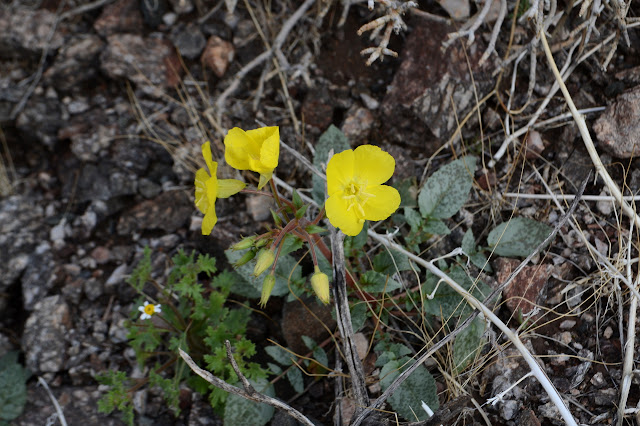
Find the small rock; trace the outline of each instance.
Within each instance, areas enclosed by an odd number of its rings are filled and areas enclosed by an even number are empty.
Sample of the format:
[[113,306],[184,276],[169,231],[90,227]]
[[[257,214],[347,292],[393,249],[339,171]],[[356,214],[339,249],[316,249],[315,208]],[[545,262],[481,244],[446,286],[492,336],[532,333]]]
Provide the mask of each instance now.
[[37,373],[49,372],[56,373],[63,369],[67,344],[65,337],[71,325],[71,319],[68,305],[60,295],[54,295],[46,298],[36,304],[32,313],[27,319],[22,340],[23,347],[26,352],[25,357],[26,365],[32,372]]
[[246,202],[247,210],[250,215],[255,222],[267,220],[271,218],[271,214],[270,210],[273,206],[269,199],[263,196],[255,195],[246,197]]
[[58,99],[54,99],[38,96],[32,96],[27,103],[24,109],[18,116],[16,120],[16,126],[25,139],[39,141],[51,150],[55,149],[58,139],[57,135],[60,128],[65,124],[62,115],[61,103]]
[[531,130],[528,134],[525,141],[526,151],[525,155],[527,159],[533,160],[539,158],[545,148],[542,138],[541,134],[535,130]]
[[37,261],[30,261],[22,276],[21,283],[23,302],[23,306],[25,310],[29,311],[33,310],[36,303],[44,299],[47,295],[48,291],[52,289],[57,278],[56,269],[56,264],[49,249],[45,252],[37,255]]
[[356,347],[356,350],[360,359],[360,360],[364,360],[367,355],[367,351],[369,347],[369,341],[363,333],[355,333],[353,336],[354,343]]
[[575,320],[565,320],[560,323],[560,329],[564,329],[564,330],[568,329],[572,329],[575,326],[576,322]]
[[202,62],[207,66],[213,70],[214,74],[220,78],[223,77],[230,63],[233,59],[235,55],[235,49],[233,44],[213,34],[208,40],[204,51],[201,58]]
[[175,87],[181,80],[182,68],[179,58],[170,42],[158,37],[143,38],[137,35],[129,34],[114,34],[107,38],[108,43],[106,49],[101,55],[101,68],[110,78],[126,78],[140,86],[145,93],[159,97],[162,93],[161,88]]
[[182,56],[189,59],[194,59],[199,57],[205,46],[207,41],[197,25],[190,24],[185,26],[184,25],[176,27],[171,34],[171,39],[174,45]]
[[361,107],[353,109],[348,112],[341,130],[350,141],[357,143],[368,139],[372,127],[375,121],[373,114],[368,109]]
[[[546,283],[553,269],[552,265],[543,265],[526,266],[514,279],[511,283],[503,292],[504,298],[509,309],[516,315],[519,311],[523,315],[529,314],[535,307],[536,301]],[[512,271],[516,269],[520,263],[519,261],[514,259],[500,258],[497,262],[497,280],[501,283],[505,282],[509,277]]]
[[[59,90],[66,91],[72,91],[73,89],[82,90],[86,88],[88,82],[95,84],[95,80],[98,74],[98,57],[104,47],[104,43],[98,36],[89,34],[83,34],[71,40],[62,47],[53,64],[43,75],[45,82]],[[76,113],[82,112],[72,106],[69,110],[70,113]],[[88,107],[85,102],[84,106]]]
[[85,281],[83,286],[83,290],[86,297],[91,301],[95,301],[104,294],[104,285],[100,279],[94,278],[92,277]]
[[51,30],[57,23],[57,15],[43,8],[36,10],[30,10],[26,7],[1,7],[0,12],[0,49],[0,57],[23,59],[28,56],[34,59],[38,58],[46,47],[51,55],[64,44],[64,37],[59,24],[57,30],[50,39]]
[[603,149],[615,157],[620,158],[629,158],[640,155],[640,85],[618,96],[613,104],[609,106],[596,121],[593,126],[595,132],[598,140]]
[[[596,206],[599,212],[606,216],[610,216],[613,211],[613,201],[609,200],[600,200],[596,202]],[[609,196],[609,195],[608,191],[602,190],[599,195],[605,197]]]
[[91,251],[91,257],[95,260],[97,264],[104,264],[110,261],[111,257],[111,253],[110,253],[109,249],[103,246],[98,246]]
[[519,426],[541,426],[541,423],[534,413],[532,409],[525,409],[521,410],[516,423]]
[[115,269],[111,274],[105,283],[105,287],[113,287],[123,283],[126,277],[127,268],[127,264],[122,264]]
[[114,3],[108,5],[104,7],[101,14],[94,24],[94,28],[99,35],[106,37],[118,33],[138,33],[142,31],[143,27],[143,18],[137,0],[119,0]]
[[590,395],[590,398],[595,405],[600,406],[606,406],[613,407],[617,400],[617,393],[616,389],[612,388],[600,390]]
[[187,223],[194,208],[188,196],[183,191],[172,191],[163,193],[154,199],[144,201],[128,211],[122,214],[117,225],[117,231],[119,235],[126,235],[144,230],[161,229],[171,234]]
[[438,2],[442,7],[449,15],[452,18],[456,21],[464,20],[470,16],[470,6],[468,0],[438,0]]
[[[478,62],[486,49],[485,43],[479,38],[468,47],[462,47],[462,43],[456,42],[443,52],[442,43],[448,39],[448,34],[456,31],[455,27],[430,21],[423,21],[420,17],[414,24],[414,29],[408,36],[400,58],[400,65],[388,90],[382,105],[382,110],[385,116],[394,118],[382,124],[389,126],[389,135],[396,134],[404,138],[408,131],[394,132],[395,126],[405,130],[413,122],[422,121],[439,140],[447,140],[457,128],[459,120],[476,106],[476,97],[481,98],[491,91],[495,84],[491,73],[494,67],[491,59],[481,67]],[[424,150],[425,144],[425,135],[417,131],[415,143],[419,141]],[[427,150],[431,151],[437,148],[429,146]]]
[[610,339],[612,337],[613,333],[613,329],[609,326],[607,326],[604,331],[603,333],[603,337],[606,339]]
[[115,125],[105,125],[99,124],[95,127],[93,127],[87,132],[77,133],[70,135],[71,143],[71,150],[77,158],[83,161],[90,161],[94,162],[98,160],[101,155],[100,154],[108,149],[111,143],[115,138],[117,130]]
[[605,386],[606,385],[606,381],[604,376],[602,372],[598,372],[593,375],[593,376],[590,381],[590,383],[594,385],[597,388],[601,388]]
[[500,413],[502,417],[506,420],[510,420],[516,417],[519,412],[520,406],[520,402],[513,400],[504,400],[500,405]]
[[175,13],[179,15],[190,13],[194,8],[193,4],[191,0],[169,0]]
[[117,320],[112,321],[111,325],[108,332],[111,342],[116,343],[123,343],[129,340],[128,336],[129,332],[125,326],[127,319],[122,317],[118,317]]
[[297,353],[306,353],[308,349],[300,336],[308,336],[318,343],[325,339],[327,335],[327,330],[319,324],[325,324],[328,329],[332,329],[336,323],[331,314],[331,310],[330,306],[319,303],[315,297],[302,298],[304,305],[300,302],[296,300],[285,304],[283,311],[282,326],[282,332],[288,348]]
[[143,197],[148,199],[153,198],[158,195],[159,195],[162,190],[162,187],[151,180],[147,178],[140,178],[138,185],[138,191]]

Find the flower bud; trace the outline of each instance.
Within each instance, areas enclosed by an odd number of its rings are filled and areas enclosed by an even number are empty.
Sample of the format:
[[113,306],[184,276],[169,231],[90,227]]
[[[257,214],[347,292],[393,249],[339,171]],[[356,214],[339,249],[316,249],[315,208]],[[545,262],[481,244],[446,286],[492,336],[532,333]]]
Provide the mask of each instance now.
[[235,262],[233,266],[237,268],[244,265],[250,261],[256,256],[256,252],[254,248],[253,250],[249,250],[236,262]]
[[256,263],[253,274],[256,278],[257,277],[267,270],[273,263],[275,258],[275,255],[273,251],[265,248],[266,249],[261,249],[258,253]]
[[330,295],[329,280],[327,275],[321,272],[318,266],[315,266],[315,271],[311,278],[311,284],[313,289],[317,296],[324,304],[328,304],[330,300]]
[[276,281],[274,274],[270,274],[265,277],[263,282],[260,303],[260,307],[264,308],[268,300],[275,285]]
[[247,249],[251,248],[254,244],[256,238],[255,236],[251,236],[243,239],[237,243],[230,247],[234,251],[235,251]]

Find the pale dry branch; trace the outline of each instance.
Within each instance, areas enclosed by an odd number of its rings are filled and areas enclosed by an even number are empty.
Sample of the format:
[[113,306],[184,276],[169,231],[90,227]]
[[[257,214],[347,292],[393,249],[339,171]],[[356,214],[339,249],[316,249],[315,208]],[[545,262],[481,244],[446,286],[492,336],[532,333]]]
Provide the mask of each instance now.
[[[275,398],[263,394],[256,391],[250,384],[243,389],[237,387],[229,384],[205,370],[200,368],[186,352],[179,348],[179,354],[192,371],[212,385],[225,391],[242,397],[249,400],[259,403],[265,403],[285,412],[301,423],[308,426],[313,426],[313,424],[308,418],[292,407],[285,403]],[[243,382],[248,381],[240,372],[230,351],[230,343],[226,341],[228,357],[234,369]]]

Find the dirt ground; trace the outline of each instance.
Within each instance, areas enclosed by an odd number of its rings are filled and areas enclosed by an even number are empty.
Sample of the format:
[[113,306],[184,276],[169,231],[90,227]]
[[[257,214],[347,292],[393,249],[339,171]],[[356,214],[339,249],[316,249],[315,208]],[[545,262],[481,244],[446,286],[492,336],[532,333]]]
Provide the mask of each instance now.
[[[164,277],[178,248],[212,254],[221,268],[229,267],[223,252],[241,236],[265,230],[272,218],[262,199],[250,196],[217,201],[219,221],[210,237],[200,235],[201,214],[194,208],[193,177],[201,162],[200,145],[210,139],[214,158],[221,162],[218,174],[258,184],[252,173],[239,173],[224,164],[223,138],[229,128],[278,125],[282,141],[311,160],[320,135],[333,125],[342,130],[352,148],[367,142],[381,147],[397,159],[393,183],[407,182],[414,194],[434,171],[462,155],[473,154],[480,159],[471,194],[463,209],[445,222],[453,232],[421,242],[419,255],[430,260],[459,247],[467,229],[484,242],[490,229],[513,216],[528,217],[555,227],[572,200],[561,197],[557,206],[550,195],[573,195],[591,171],[584,194],[572,218],[560,228],[557,236],[505,290],[494,313],[520,336],[563,398],[578,424],[637,424],[640,398],[635,362],[636,344],[628,330],[637,320],[630,286],[637,288],[638,242],[632,199],[626,211],[609,196],[616,185],[625,196],[636,195],[640,185],[640,39],[637,27],[638,2],[541,2],[543,22],[526,15],[530,1],[466,2],[462,1],[376,2],[372,11],[365,2],[271,0],[232,2],[205,0],[11,1],[0,4],[0,354],[15,350],[31,373],[25,410],[11,425],[58,424],[56,409],[38,377],[47,382],[69,424],[122,425],[119,414],[103,415],[95,407],[103,391],[94,375],[115,368],[130,373],[138,367],[123,326],[136,306],[135,293],[125,282],[147,246],[152,247],[154,273]],[[428,367],[436,380],[441,410],[435,414],[438,424],[565,424],[537,379],[528,377],[494,404],[488,403],[529,371],[518,351],[498,329],[490,325],[481,357],[453,379],[444,368],[445,348]],[[318,326],[298,304],[274,297],[262,315],[252,317],[247,336],[260,348],[271,338],[299,351],[300,336],[314,334]],[[136,425],[222,424],[203,397],[185,387],[180,394],[182,413],[176,419],[153,388],[141,393],[136,408]],[[334,423],[334,379],[305,377],[305,392],[296,395],[285,383],[276,384],[276,395],[321,425]],[[535,27],[541,22],[574,104],[586,121],[599,161],[590,153],[555,78]],[[311,174],[297,157],[282,148],[276,176],[296,188],[311,188]],[[491,286],[498,287],[523,260],[494,256],[482,279]],[[392,219],[376,228],[380,233],[397,231],[400,243],[409,239],[409,226]],[[420,351],[419,343],[403,336],[412,323],[400,315],[393,318],[398,338]],[[520,316],[523,303],[537,307],[526,322]],[[610,183],[595,173],[597,160],[611,176]],[[280,412],[270,424],[296,424]],[[369,340],[376,325],[370,323],[361,332]],[[395,416],[382,414],[377,421],[395,424]],[[376,368],[368,369],[371,384],[378,381]],[[370,386],[371,396],[378,397],[381,388]],[[258,300],[243,299],[257,311]],[[620,402],[625,401],[624,419],[619,417]],[[318,310],[331,323],[330,311]],[[379,33],[369,37],[377,22]]]

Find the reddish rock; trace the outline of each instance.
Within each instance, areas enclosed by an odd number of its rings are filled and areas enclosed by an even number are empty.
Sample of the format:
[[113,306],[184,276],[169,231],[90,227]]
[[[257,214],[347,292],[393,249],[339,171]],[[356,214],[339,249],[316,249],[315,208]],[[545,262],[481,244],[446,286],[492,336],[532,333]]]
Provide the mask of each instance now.
[[138,0],[120,0],[105,6],[99,18],[95,21],[94,26],[95,31],[104,37],[118,33],[140,33],[143,28],[143,18],[139,6]]
[[[120,78],[124,77],[135,83],[144,87],[151,87],[156,86],[162,88],[174,87],[181,81],[182,69],[179,58],[172,44],[165,39],[152,37],[146,38],[131,34],[117,34],[108,37],[108,44],[106,49],[100,57],[102,70],[112,78]],[[150,93],[155,93],[154,89],[150,89]]]
[[[410,127],[416,122],[422,122],[439,141],[446,141],[457,128],[456,116],[460,121],[476,104],[476,97],[481,98],[492,90],[495,82],[491,75],[494,65],[490,59],[481,68],[477,63],[486,49],[485,43],[479,37],[470,47],[463,47],[457,41],[443,52],[442,45],[449,33],[457,31],[455,27],[431,21],[419,22],[421,18],[413,17],[418,20],[414,25],[414,30],[408,37],[401,55],[401,63],[382,105],[383,112],[388,119],[386,125],[401,128]],[[425,145],[425,135],[418,132],[416,144],[421,140]]]
[[302,298],[304,304],[297,300],[286,303],[283,310],[282,331],[288,348],[299,354],[304,354],[310,351],[302,340],[302,336],[307,336],[311,338],[319,344],[330,335],[326,330],[332,330],[337,325],[331,314],[331,305],[323,305],[314,297]]
[[216,76],[221,77],[225,74],[231,61],[232,61],[235,55],[235,49],[233,44],[213,34],[208,40],[201,58],[202,62],[207,66],[212,69]]
[[613,156],[619,158],[626,158],[637,157],[640,153],[640,85],[633,89],[618,96],[615,102],[608,107],[597,120],[593,126],[596,135],[601,147]]
[[[543,264],[539,265],[526,266],[503,291],[503,296],[510,311],[516,315],[520,312],[524,315],[528,314],[534,309],[537,299],[548,280],[553,269],[552,265]],[[504,283],[508,279],[510,275],[519,265],[520,261],[514,259],[500,258],[497,262],[497,279],[500,284]]]

